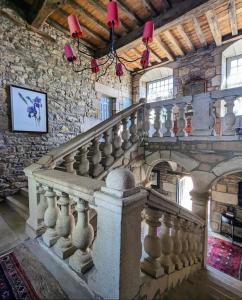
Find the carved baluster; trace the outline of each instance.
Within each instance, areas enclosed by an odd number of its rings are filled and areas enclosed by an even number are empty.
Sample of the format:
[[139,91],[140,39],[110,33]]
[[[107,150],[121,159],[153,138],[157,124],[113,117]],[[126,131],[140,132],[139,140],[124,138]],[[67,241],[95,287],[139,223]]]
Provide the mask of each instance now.
[[226,103],[225,106],[227,109],[227,111],[224,117],[224,127],[222,135],[228,136],[231,135],[235,135],[235,131],[234,127],[236,119],[235,115],[233,111],[234,106],[234,102],[236,98],[235,96],[230,96],[232,97],[226,97],[224,98]]
[[171,214],[163,213],[160,238],[161,238],[161,243],[162,253],[159,259],[161,264],[164,268],[166,273],[169,274],[175,271],[175,266],[173,262],[172,261],[173,249],[174,245],[172,235],[171,237],[172,219]]
[[180,256],[182,252],[182,243],[180,234],[180,230],[181,222],[180,218],[177,218],[177,216],[173,216],[172,218],[173,222],[173,227],[172,234],[174,245],[173,255],[172,260],[175,265],[176,269],[179,270],[183,268],[183,263],[181,260]]
[[140,143],[141,142],[143,138],[144,132],[144,127],[143,129],[144,123],[144,107],[140,108],[139,107],[137,114],[137,132]]
[[78,273],[84,273],[88,270],[93,266],[93,262],[89,248],[92,243],[94,237],[94,233],[93,228],[89,222],[89,207],[88,202],[81,199],[78,199],[77,207],[78,215],[77,223],[73,232],[72,237],[72,243],[77,249],[74,254],[70,257],[69,262],[70,266]]
[[214,101],[211,101],[209,104],[209,129],[211,130],[211,134],[214,135],[216,135],[216,132],[214,126],[215,128],[216,116],[214,110]]
[[160,114],[161,116],[161,107],[156,107],[155,110],[155,120],[154,125],[155,131],[153,135],[153,137],[160,137],[161,135],[160,131],[161,127]]
[[200,226],[198,226],[198,233],[197,237],[198,245],[197,253],[198,261],[201,262],[203,261],[203,257],[204,245],[204,228]]
[[123,128],[122,135],[123,141],[122,148],[124,151],[129,149],[131,147],[130,138],[130,132],[128,126],[129,117],[122,119]]
[[66,170],[66,172],[76,174],[76,170],[74,168],[75,161],[76,163],[75,157],[77,153],[77,151],[74,152],[67,155],[62,159],[64,159],[64,163]]
[[193,265],[194,264],[194,260],[192,254],[192,243],[189,230],[190,224],[190,222],[186,221],[184,223],[184,234],[187,241],[188,248],[187,251],[187,256],[189,263],[189,265]]
[[137,142],[138,138],[137,126],[136,121],[137,117],[136,112],[135,112],[131,114],[131,121],[130,134],[131,134],[130,138],[130,142],[133,144],[135,144]]
[[59,238],[56,230],[55,229],[57,218],[59,214],[59,210],[57,206],[56,195],[56,194],[53,190],[53,188],[48,187],[46,193],[45,191],[45,195],[47,202],[48,206],[44,214],[44,223],[47,228],[47,229],[43,235],[43,240],[45,244],[49,247],[53,246]]
[[47,201],[45,195],[45,191],[42,185],[43,184],[39,184],[38,189],[38,205],[37,209],[38,213],[38,224],[42,226],[44,226],[44,215],[46,210],[48,206]]
[[181,233],[182,247],[182,251],[180,255],[181,260],[183,263],[184,267],[185,267],[189,266],[188,253],[188,243],[187,234],[185,229],[186,223],[186,222],[184,219],[180,221],[181,227]]
[[60,258],[65,259],[74,253],[75,249],[75,248],[72,244],[70,237],[70,235],[72,232],[74,225],[74,218],[72,214],[70,214],[70,199],[67,193],[62,192],[59,200],[58,203],[60,206],[60,213],[58,216],[56,223],[56,229],[57,233],[60,237],[54,247],[55,251]]
[[103,149],[104,156],[105,156],[103,160],[103,165],[104,163],[105,169],[106,169],[113,164],[114,160],[114,157],[112,156],[113,148],[111,138],[112,140],[112,134],[111,130],[113,129],[108,129],[104,134],[104,139],[105,141]]
[[144,260],[141,264],[141,270],[146,273],[152,276],[153,277],[157,278],[163,275],[164,274],[164,270],[162,266],[160,264],[159,259],[161,252],[161,241],[159,237],[157,235],[157,229],[161,224],[159,220],[161,216],[161,212],[159,211],[148,208],[146,208],[145,211],[145,220],[148,226],[148,235],[145,236],[144,243],[144,247],[145,251],[149,256],[146,258]]
[[90,144],[85,144],[87,145],[81,146],[83,147],[79,149],[78,158],[78,166],[77,164],[78,175],[84,176],[88,177],[89,175],[89,171],[90,163],[87,157],[88,151]]
[[172,117],[172,115],[173,105],[171,104],[164,106],[166,111],[166,117],[165,124],[164,124],[166,129],[167,129],[165,133],[162,135],[165,137],[171,137],[171,130],[173,126]]
[[197,224],[193,224],[193,247],[194,259],[195,263],[198,263],[198,226]]
[[93,177],[96,177],[102,173],[104,169],[102,165],[100,164],[102,156],[101,157],[101,152],[99,147],[100,147],[99,141],[100,137],[96,137],[92,142],[93,146],[93,154],[92,159],[93,165],[93,169],[92,173]]
[[124,151],[122,149],[122,140],[120,131],[121,123],[118,123],[118,124],[114,126],[113,130],[114,134],[113,142],[114,154],[115,158],[117,158],[121,157]]
[[150,124],[150,105],[148,104],[146,104],[144,108],[144,139],[147,140],[149,136]]
[[185,109],[186,103],[178,103],[177,105],[179,109],[179,115],[177,123],[178,125],[178,131],[177,136],[183,137],[184,135],[185,137],[185,132],[184,130],[186,126],[185,115]]
[[188,233],[189,249],[190,255],[192,259],[193,264],[196,263],[195,248],[194,238],[193,229],[194,229],[193,227],[193,223],[189,222],[188,223]]

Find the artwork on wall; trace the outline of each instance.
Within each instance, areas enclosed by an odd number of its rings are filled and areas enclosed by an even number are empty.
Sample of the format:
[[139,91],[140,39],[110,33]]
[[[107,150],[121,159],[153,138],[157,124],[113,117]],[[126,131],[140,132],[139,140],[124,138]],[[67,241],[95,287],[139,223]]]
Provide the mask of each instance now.
[[188,83],[184,85],[183,90],[183,96],[187,96],[194,95],[207,92],[206,91],[206,81],[202,79],[198,78],[199,79],[194,79]]
[[29,89],[13,85],[10,86],[11,107],[12,131],[17,132],[24,132],[47,133],[48,131],[48,121],[47,94],[42,92],[36,91]]

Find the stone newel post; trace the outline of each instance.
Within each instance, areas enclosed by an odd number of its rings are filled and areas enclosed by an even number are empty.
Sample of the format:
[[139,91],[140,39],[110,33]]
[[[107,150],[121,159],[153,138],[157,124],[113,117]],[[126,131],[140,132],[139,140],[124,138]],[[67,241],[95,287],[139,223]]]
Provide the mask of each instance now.
[[111,171],[106,181],[106,187],[103,187],[100,192],[94,194],[97,213],[97,226],[98,230],[96,239],[93,248],[93,259],[96,270],[88,281],[89,286],[97,293],[106,299],[132,299],[138,294],[140,285],[140,271],[141,243],[141,212],[143,208],[147,193],[135,187],[135,182],[133,174],[127,169],[122,168]]

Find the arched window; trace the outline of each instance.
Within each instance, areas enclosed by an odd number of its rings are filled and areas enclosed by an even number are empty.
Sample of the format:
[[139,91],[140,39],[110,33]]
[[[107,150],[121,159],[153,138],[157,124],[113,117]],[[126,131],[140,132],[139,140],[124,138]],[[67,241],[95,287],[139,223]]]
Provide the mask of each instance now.
[[147,102],[152,102],[158,99],[163,100],[173,98],[173,84],[173,69],[166,67],[163,67],[159,68],[153,69],[145,73],[140,79],[140,85],[141,97],[145,97],[147,98]]

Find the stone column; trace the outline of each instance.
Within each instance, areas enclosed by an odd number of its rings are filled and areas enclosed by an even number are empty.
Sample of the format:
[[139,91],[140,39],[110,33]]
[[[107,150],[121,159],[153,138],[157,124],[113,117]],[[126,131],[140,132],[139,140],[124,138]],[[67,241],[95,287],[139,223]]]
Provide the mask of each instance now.
[[95,192],[94,197],[97,213],[97,237],[93,246],[93,258],[96,271],[88,279],[88,285],[97,293],[105,299],[132,299],[139,293],[140,283],[140,271],[141,243],[141,212],[144,207],[144,203],[147,196],[146,191],[140,191],[139,188],[135,188],[135,183],[133,174],[128,169],[120,168],[110,172],[106,180],[106,187],[103,187],[100,192]]
[[209,197],[209,192],[199,193],[193,190],[190,193],[190,194],[192,198],[192,212],[200,217],[205,220],[207,219],[207,205]]
[[145,220],[148,226],[148,233],[145,237],[144,242],[144,247],[145,251],[149,256],[145,258],[141,265],[141,270],[155,278],[161,277],[164,273],[164,270],[160,263],[158,258],[160,257],[161,253],[161,241],[159,237],[157,235],[157,228],[161,226],[160,219],[162,214],[160,211],[149,208],[145,208]]

